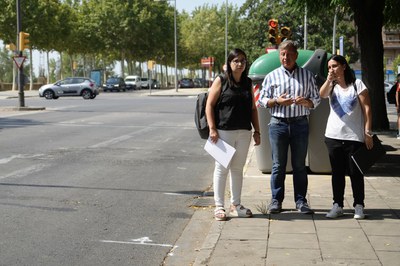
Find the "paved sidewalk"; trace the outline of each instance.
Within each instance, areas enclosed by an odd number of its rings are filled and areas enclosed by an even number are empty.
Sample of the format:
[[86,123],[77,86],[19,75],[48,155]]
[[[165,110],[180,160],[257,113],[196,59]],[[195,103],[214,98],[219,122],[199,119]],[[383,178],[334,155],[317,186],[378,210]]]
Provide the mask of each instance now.
[[[287,174],[286,185],[286,197],[283,203],[284,212],[277,214],[264,214],[271,195],[269,187],[270,175],[261,173],[257,168],[255,148],[250,149],[246,166],[242,198],[243,205],[252,209],[254,218],[243,218],[231,217],[225,222],[218,222],[213,219],[213,207],[198,209],[181,237],[176,244],[178,247],[172,256],[166,259],[165,265],[313,265],[400,265],[400,140],[395,139],[395,130],[378,134],[387,150],[387,155],[376,164],[365,178],[366,208],[367,219],[356,221],[353,217],[351,182],[348,177],[346,181],[345,204],[345,216],[337,219],[328,219],[324,216],[332,206],[332,196],[330,175],[310,174],[309,179],[308,199],[311,206],[315,211],[315,215],[305,215],[297,212],[293,200],[292,176]],[[203,237],[204,241],[199,239],[200,227],[207,228],[208,232]],[[396,116],[393,110],[388,114],[393,127]],[[190,241],[196,246],[194,250],[185,249]],[[211,202],[213,197],[208,197]]]
[[[7,91],[0,91],[0,100],[5,99],[11,99],[15,100],[12,106],[0,106],[0,112],[4,112],[4,111],[8,112],[19,111],[36,111],[45,110],[45,107],[35,106],[26,106],[26,102],[24,107],[19,107],[19,93],[17,90],[11,91],[13,90],[9,90]],[[24,90],[24,99],[29,98],[35,97],[39,97],[38,92],[37,90]]]
[[[5,91],[0,91],[0,99],[7,99],[18,98],[19,96],[18,92],[17,90],[11,91],[13,90],[9,90]],[[39,97],[38,92],[37,90],[24,90],[24,97]]]

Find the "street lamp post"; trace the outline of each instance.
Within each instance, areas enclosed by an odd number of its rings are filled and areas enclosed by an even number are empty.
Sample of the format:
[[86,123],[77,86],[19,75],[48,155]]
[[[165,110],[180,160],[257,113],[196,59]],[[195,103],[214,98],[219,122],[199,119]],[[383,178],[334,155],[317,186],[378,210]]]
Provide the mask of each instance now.
[[228,45],[228,0],[226,0],[225,21],[225,65],[227,61]]
[[174,43],[175,61],[175,91],[178,92],[178,83],[177,60],[177,23],[176,4],[176,0],[174,0]]

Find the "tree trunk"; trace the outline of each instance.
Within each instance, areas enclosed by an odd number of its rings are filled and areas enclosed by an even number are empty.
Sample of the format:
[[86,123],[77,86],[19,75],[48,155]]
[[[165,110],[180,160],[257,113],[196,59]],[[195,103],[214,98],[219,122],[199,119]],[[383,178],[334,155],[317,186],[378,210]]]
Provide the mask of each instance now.
[[30,47],[29,51],[30,55],[29,54],[30,58],[29,57],[30,61],[30,69],[29,73],[30,81],[29,89],[30,91],[33,90],[33,51]]
[[60,68],[59,77],[55,79],[57,80],[59,80],[63,79],[63,63],[62,56],[62,52],[60,52]]
[[375,1],[377,0],[349,0],[349,4],[353,11],[355,22],[358,28],[358,38],[360,46],[361,58],[362,79],[368,88],[371,100],[372,118],[372,124],[373,130],[381,131],[382,130],[389,130],[389,122],[387,117],[386,104],[384,90],[384,77],[383,54],[382,29],[383,21],[383,12],[385,5],[385,0]]
[[47,57],[46,56],[47,71],[47,83],[45,84],[49,84],[50,82],[50,72],[51,74],[50,68],[49,51],[46,51]]
[[124,80],[125,76],[124,74],[125,64],[125,54],[122,50],[121,52],[121,73],[120,78],[121,76]]

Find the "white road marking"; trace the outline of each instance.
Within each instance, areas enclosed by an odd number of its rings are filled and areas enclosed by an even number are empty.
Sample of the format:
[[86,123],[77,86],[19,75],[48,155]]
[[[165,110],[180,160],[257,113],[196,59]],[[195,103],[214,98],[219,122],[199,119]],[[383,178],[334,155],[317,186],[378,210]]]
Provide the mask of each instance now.
[[153,242],[152,240],[147,237],[143,237],[138,239],[133,239],[130,241],[136,242],[140,242],[142,244],[146,242]]
[[133,137],[132,135],[122,135],[122,136],[105,141],[91,146],[88,147],[90,148],[97,148],[110,146],[129,139]]
[[33,165],[29,167],[23,168],[3,176],[0,176],[0,179],[8,178],[13,177],[23,177],[31,174],[34,172],[38,172],[45,168],[47,166],[44,164],[40,164],[36,165]]
[[160,244],[152,243],[153,241],[147,237],[143,237],[138,239],[133,239],[129,241],[123,241],[105,240],[100,240],[100,242],[105,243],[125,244],[138,245],[157,246],[166,247],[170,247],[174,248],[171,250],[175,250],[178,246],[176,246],[168,244]]
[[4,164],[8,163],[13,160],[16,159],[21,159],[34,158],[44,156],[44,154],[34,154],[30,155],[26,154],[16,154],[18,155],[13,155],[7,158],[4,158],[0,159],[0,164]]
[[91,148],[102,148],[107,147],[132,138],[136,135],[138,134],[142,134],[147,131],[148,131],[152,130],[148,128],[144,128],[142,129],[134,132],[134,133],[126,135],[124,135],[99,143],[88,147]]

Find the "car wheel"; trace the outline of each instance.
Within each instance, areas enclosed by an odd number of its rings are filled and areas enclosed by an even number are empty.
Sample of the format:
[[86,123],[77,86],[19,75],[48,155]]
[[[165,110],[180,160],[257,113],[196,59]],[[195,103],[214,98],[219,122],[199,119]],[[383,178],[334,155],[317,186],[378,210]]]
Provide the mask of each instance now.
[[82,89],[81,95],[85,100],[90,99],[92,94],[90,90],[86,89],[84,89],[83,91]]
[[52,99],[54,99],[55,95],[55,93],[51,90],[46,90],[44,93],[44,97],[49,100]]
[[93,93],[92,93],[90,97],[90,99],[92,99],[96,98],[97,95]]

